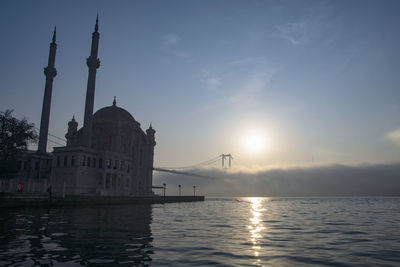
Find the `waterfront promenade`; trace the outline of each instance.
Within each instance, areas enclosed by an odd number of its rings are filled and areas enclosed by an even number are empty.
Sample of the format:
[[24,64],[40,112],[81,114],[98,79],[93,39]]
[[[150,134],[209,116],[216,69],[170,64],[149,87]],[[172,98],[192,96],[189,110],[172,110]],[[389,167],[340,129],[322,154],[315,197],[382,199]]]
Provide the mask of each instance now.
[[4,194],[0,194],[0,208],[27,207],[41,207],[46,206],[53,207],[72,206],[95,205],[113,205],[136,204],[161,204],[166,203],[187,202],[204,201],[205,197],[203,196],[157,196],[159,195],[151,196],[86,196],[64,196],[66,198],[54,197],[50,200],[48,195],[42,194],[35,195],[23,194]]

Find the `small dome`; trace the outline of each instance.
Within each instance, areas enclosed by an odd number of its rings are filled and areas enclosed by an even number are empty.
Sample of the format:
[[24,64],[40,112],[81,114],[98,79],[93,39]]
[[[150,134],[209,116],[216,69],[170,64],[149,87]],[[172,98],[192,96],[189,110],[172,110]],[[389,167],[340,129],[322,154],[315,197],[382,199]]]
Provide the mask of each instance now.
[[74,127],[73,126],[77,127],[78,123],[76,121],[74,115],[72,119],[71,120],[71,121],[68,122],[68,124],[70,127]]

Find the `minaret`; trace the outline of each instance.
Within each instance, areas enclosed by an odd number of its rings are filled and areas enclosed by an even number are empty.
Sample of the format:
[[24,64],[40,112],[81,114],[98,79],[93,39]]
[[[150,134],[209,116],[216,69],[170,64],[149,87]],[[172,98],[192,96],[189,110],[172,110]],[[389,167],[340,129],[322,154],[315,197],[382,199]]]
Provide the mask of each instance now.
[[54,77],[58,74],[55,68],[55,61],[57,45],[56,42],[56,27],[53,34],[52,43],[50,44],[50,48],[48,62],[48,66],[44,68],[44,73],[46,77],[45,89],[44,94],[42,110],[41,119],[39,138],[38,148],[38,152],[42,153],[46,152],[48,133],[50,113],[53,82]]
[[87,65],[89,69],[87,87],[87,92],[86,97],[84,118],[83,133],[83,145],[86,146],[91,147],[91,143],[93,114],[94,99],[95,93],[95,88],[96,72],[100,65],[100,61],[98,58],[98,49],[99,39],[100,35],[98,31],[98,15],[96,19],[95,30],[92,35],[92,39],[91,52],[90,56],[87,58]]
[[150,126],[146,131],[147,139],[147,144],[148,144],[147,148],[147,152],[148,158],[147,156],[148,164],[148,174],[146,175],[146,179],[145,183],[147,190],[146,194],[151,194],[151,189],[153,182],[153,174],[154,154],[154,148],[156,144],[155,139],[155,130],[153,129],[151,123]]
[[154,147],[156,145],[155,138],[155,132],[157,132],[153,129],[151,123],[149,127],[146,131],[148,140],[148,143],[152,146],[150,147]]

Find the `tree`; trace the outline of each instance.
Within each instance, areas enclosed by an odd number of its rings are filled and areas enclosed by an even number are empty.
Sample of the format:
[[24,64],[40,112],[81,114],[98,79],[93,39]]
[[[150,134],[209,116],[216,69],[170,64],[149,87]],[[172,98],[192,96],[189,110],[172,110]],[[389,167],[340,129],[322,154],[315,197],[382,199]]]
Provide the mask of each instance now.
[[33,123],[28,123],[25,117],[20,120],[13,117],[12,114],[13,110],[7,110],[3,112],[0,111],[0,177],[11,177],[15,175],[17,171],[18,155],[21,151],[27,150],[28,143],[36,143],[38,138],[37,134],[34,127],[35,127]]

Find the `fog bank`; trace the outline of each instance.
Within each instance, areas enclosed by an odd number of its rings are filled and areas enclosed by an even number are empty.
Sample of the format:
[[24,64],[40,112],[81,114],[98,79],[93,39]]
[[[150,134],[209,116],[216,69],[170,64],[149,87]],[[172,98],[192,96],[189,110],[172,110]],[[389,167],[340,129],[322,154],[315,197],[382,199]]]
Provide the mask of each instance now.
[[195,177],[159,172],[155,172],[154,179],[154,185],[167,184],[167,195],[173,195],[178,193],[177,185],[182,184],[182,195],[188,195],[193,194],[193,185],[195,185],[197,194],[203,194],[207,196],[260,196],[283,197],[310,196],[400,196],[400,163],[386,164],[340,165],[339,164],[323,165],[276,166],[248,168],[242,167],[235,167],[230,170],[218,169],[193,169],[184,171],[210,177],[208,178]]

